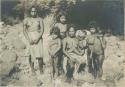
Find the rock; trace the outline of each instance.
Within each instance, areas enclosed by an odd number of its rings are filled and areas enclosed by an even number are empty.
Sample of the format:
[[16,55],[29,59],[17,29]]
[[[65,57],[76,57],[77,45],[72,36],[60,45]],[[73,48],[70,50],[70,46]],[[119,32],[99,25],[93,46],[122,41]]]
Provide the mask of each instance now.
[[[123,67],[119,64],[117,60],[113,59],[115,60],[112,60],[108,59],[104,61],[103,68],[103,76],[106,78],[111,78],[113,80],[117,80],[118,77],[119,79],[119,75],[122,75],[123,71]],[[112,65],[111,66],[111,64],[112,64]],[[109,66],[111,67],[108,67]]]
[[25,49],[26,47],[26,46],[23,42],[19,36],[18,31],[12,30],[14,32],[11,32],[8,34],[7,35],[5,39],[4,38],[5,43],[9,46],[12,46],[17,49]]
[[1,56],[0,60],[4,62],[9,62],[7,63],[11,62],[15,62],[17,58],[17,57],[16,53],[12,50],[5,50],[1,55]]
[[13,44],[14,48],[19,49],[25,49],[26,47],[26,45],[18,38],[14,40]]
[[7,50],[3,52],[1,56],[0,61],[2,61],[0,64],[0,77],[2,77],[8,75],[9,75],[9,74],[13,69],[15,67],[16,63],[17,56],[15,52],[11,50]]
[[16,63],[12,62],[7,63],[9,62],[4,62],[0,64],[1,68],[0,66],[1,70],[0,68],[0,77],[8,76],[13,69],[14,69],[15,64]]
[[7,49],[7,46],[4,44],[0,44],[1,45],[0,48],[0,54]]
[[125,48],[122,46],[122,42],[118,41],[118,39],[114,36],[110,36],[112,37],[108,37],[107,40],[107,47],[105,51],[106,51],[106,57],[103,64],[103,79],[109,78],[113,80],[117,80],[116,81],[122,78],[123,74],[123,64],[125,59],[124,55],[123,51],[124,52],[122,48]]

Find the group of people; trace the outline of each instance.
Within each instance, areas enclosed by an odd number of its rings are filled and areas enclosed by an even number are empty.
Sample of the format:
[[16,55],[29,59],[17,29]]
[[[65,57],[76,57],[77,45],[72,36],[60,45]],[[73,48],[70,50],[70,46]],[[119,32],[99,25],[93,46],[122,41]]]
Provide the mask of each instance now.
[[[61,15],[58,17],[59,21],[54,24],[50,30],[50,36],[51,38],[49,42],[48,52],[51,60],[50,61],[52,65],[52,68],[53,78],[57,78],[58,76],[63,74],[68,80],[72,80],[77,74],[83,71],[85,71],[86,66],[87,68],[89,73],[93,73],[92,74],[96,79],[96,77],[101,78],[103,71],[102,67],[105,56],[104,57],[106,45],[106,40],[105,40],[103,31],[101,29],[97,29],[94,27],[90,27],[88,31],[84,29],[77,29],[75,25],[65,23],[67,22],[66,17],[65,15]],[[39,68],[41,75],[43,72],[43,64],[44,66],[43,57],[43,43],[42,36],[44,32],[44,24],[41,18],[37,17],[37,11],[35,7],[32,7],[30,13],[31,15],[32,16],[25,19],[24,20],[24,34],[26,38],[29,43],[30,49],[30,56],[29,60],[32,72],[35,73],[34,64],[34,60],[38,60]]]

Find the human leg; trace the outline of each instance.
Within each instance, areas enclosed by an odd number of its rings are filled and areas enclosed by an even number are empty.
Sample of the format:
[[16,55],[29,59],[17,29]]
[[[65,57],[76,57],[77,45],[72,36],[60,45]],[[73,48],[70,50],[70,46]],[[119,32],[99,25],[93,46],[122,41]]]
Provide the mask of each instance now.
[[98,57],[99,63],[99,78],[101,78],[103,73],[103,69],[102,68],[104,59],[104,55],[99,55],[99,59]]
[[68,82],[71,82],[72,77],[73,79],[74,68],[75,70],[74,65],[74,63],[70,61],[70,63],[68,60],[68,66],[66,76],[68,78],[66,78]]
[[43,62],[43,58],[36,58],[38,59],[38,63],[40,74],[44,73],[43,72],[43,67],[44,63]]
[[68,61],[67,57],[63,57],[63,68],[65,75],[67,72],[67,61]]
[[55,57],[54,60],[54,69],[55,73],[54,76],[57,77],[59,72],[58,61],[58,57]]
[[31,55],[29,55],[29,62],[31,69],[32,74],[35,75],[36,73],[35,74],[34,62],[32,60]]
[[92,62],[91,53],[89,49],[87,52],[87,59],[88,71],[90,73],[92,73]]

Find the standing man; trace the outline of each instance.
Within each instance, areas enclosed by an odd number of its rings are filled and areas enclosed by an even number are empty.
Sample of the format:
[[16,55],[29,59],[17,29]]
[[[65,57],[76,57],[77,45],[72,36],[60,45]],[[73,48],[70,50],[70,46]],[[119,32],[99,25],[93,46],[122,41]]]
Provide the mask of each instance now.
[[41,18],[39,17],[38,17],[37,13],[37,9],[35,7],[31,7],[30,12],[30,17],[25,18],[24,21],[24,28],[23,32],[24,30],[24,35],[28,42],[30,49],[30,56],[29,61],[31,68],[32,73],[35,74],[34,63],[37,59],[38,61],[40,73],[43,73],[43,40],[42,38],[44,30],[44,24]]

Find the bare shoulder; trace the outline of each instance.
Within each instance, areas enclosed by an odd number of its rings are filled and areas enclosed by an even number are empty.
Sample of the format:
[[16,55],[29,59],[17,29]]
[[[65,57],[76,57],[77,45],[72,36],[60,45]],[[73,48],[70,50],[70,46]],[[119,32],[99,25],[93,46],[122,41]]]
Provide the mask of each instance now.
[[24,23],[24,24],[29,21],[31,20],[29,19],[31,18],[27,17],[26,18],[25,17],[23,21]]
[[43,21],[43,18],[40,17],[36,18],[40,21]]
[[56,23],[55,26],[55,27],[59,27],[60,25],[60,23]]
[[92,35],[87,35],[86,38],[86,40],[92,39],[93,38]]
[[58,38],[58,42],[61,42],[61,40],[62,39]]
[[63,39],[63,42],[67,42],[68,41],[68,37],[67,37]]

